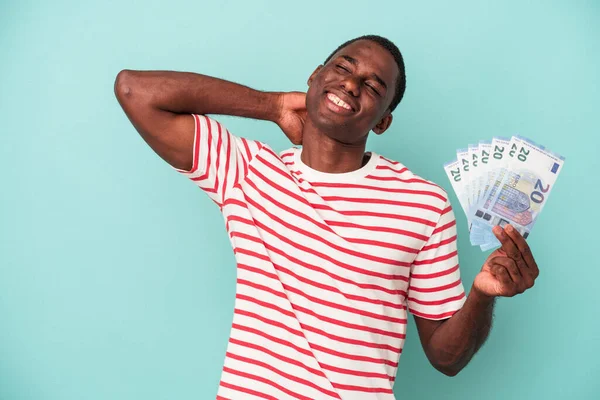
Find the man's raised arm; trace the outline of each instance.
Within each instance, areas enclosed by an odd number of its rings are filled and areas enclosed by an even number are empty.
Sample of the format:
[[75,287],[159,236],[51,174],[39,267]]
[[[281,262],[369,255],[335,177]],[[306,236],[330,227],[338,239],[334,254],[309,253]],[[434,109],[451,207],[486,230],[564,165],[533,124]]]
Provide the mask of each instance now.
[[283,101],[281,93],[261,92],[235,83],[204,75],[186,72],[164,71],[143,71],[123,70],[117,76],[114,89],[117,98],[125,113],[141,136],[156,153],[173,167],[183,170],[190,170],[192,163],[192,151],[194,136],[194,119],[188,114],[212,114],[231,115],[271,121],[279,123]]

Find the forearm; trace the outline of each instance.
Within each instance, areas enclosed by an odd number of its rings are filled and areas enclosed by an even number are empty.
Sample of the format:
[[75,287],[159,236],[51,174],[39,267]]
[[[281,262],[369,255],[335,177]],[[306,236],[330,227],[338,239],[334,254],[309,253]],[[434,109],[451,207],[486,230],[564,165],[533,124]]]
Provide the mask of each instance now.
[[436,329],[429,340],[427,356],[437,368],[448,375],[455,375],[466,366],[485,341],[491,328],[495,298],[480,294],[476,289],[472,289],[465,303],[461,309]]
[[119,91],[130,94],[132,98],[158,109],[178,114],[190,113],[199,114],[213,114],[230,115],[264,120],[275,121],[278,117],[280,94],[272,92],[261,92],[236,83],[196,73],[168,71],[141,71],[123,70],[118,75],[115,85]]

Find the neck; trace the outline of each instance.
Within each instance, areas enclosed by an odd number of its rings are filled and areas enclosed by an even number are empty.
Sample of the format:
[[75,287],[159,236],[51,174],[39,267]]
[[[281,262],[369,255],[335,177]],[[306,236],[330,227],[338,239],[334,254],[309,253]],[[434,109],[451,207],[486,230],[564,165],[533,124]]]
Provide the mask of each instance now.
[[317,171],[328,173],[344,173],[353,171],[361,168],[367,161],[364,154],[366,145],[366,135],[363,141],[350,144],[341,142],[331,138],[316,128],[307,120],[303,130],[301,159],[304,164]]

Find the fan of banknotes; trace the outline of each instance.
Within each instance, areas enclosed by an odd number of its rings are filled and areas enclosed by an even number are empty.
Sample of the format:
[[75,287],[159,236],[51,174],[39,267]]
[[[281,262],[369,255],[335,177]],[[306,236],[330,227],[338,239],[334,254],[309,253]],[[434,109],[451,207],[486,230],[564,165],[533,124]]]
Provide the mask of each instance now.
[[445,164],[444,168],[468,221],[471,245],[479,246],[483,252],[501,246],[491,229],[497,225],[503,226],[510,224],[527,238],[548,199],[564,163],[565,158],[522,136],[515,136],[511,138],[495,137],[490,141],[480,141],[478,145],[470,145],[465,149],[457,149],[457,158]]

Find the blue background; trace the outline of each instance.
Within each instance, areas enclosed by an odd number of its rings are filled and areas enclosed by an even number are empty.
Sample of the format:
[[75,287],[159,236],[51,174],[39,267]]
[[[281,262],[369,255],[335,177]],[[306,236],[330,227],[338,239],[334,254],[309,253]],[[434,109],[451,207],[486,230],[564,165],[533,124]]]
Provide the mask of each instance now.
[[[424,358],[412,319],[395,389],[398,399],[600,399],[600,322],[597,297],[600,272],[596,247],[600,120],[600,6],[598,1],[422,1],[335,2],[231,1],[4,1],[0,5],[0,178],[0,400],[27,399],[207,399],[215,397],[232,317],[235,278],[234,259],[219,211],[201,191],[157,157],[132,128],[113,95],[114,76],[123,68],[185,70],[214,75],[265,90],[305,90],[308,76],[339,43],[362,34],[375,33],[391,38],[402,49],[407,66],[408,88],[389,131],[369,140],[368,148],[405,164],[414,172],[451,190],[442,168],[458,147],[497,135],[522,134],[567,157],[565,166],[529,241],[542,271],[535,287],[521,296],[498,300],[494,327],[488,342],[463,372],[451,379],[435,371]],[[267,142],[279,151],[291,146],[274,124],[235,118],[222,119],[233,133]],[[465,219],[453,193],[450,198],[457,211],[462,274],[467,290],[487,255],[469,245]]]

